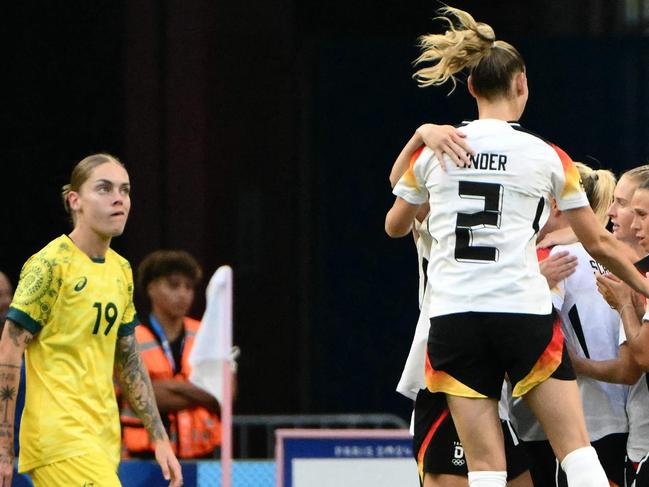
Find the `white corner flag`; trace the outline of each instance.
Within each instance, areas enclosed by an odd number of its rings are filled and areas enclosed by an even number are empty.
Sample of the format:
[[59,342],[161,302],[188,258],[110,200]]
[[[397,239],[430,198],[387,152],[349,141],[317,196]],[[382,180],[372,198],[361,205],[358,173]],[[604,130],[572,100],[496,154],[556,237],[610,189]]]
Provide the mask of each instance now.
[[232,365],[231,361],[232,341],[232,297],[233,291],[232,280],[233,272],[229,266],[223,266],[218,268],[210,280],[206,290],[206,308],[189,357],[191,367],[190,382],[212,394],[219,402],[221,410],[222,441],[221,439],[222,487],[231,487],[232,443]]

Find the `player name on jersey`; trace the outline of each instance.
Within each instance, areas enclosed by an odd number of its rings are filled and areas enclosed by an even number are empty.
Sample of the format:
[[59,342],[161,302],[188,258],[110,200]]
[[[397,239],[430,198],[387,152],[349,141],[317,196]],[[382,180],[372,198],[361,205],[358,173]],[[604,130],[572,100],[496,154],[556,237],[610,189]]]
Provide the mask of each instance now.
[[592,259],[591,258],[589,262],[593,271],[597,272],[602,275],[604,275],[608,273],[609,272],[607,268],[596,261]]
[[502,154],[488,153],[478,153],[474,156],[469,154],[470,160],[474,169],[501,171],[506,171],[507,156]]

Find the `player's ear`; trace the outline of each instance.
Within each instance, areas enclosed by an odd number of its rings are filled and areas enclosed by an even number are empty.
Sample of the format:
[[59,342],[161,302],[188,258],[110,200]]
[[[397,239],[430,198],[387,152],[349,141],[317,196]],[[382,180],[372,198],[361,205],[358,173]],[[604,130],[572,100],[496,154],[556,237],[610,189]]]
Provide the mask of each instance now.
[[525,71],[522,71],[515,76],[515,84],[517,95],[521,96],[527,94],[528,90],[527,80]]
[[559,216],[561,213],[561,212],[558,208],[557,202],[555,198],[551,198],[550,201],[552,214],[555,216]]
[[470,74],[467,80],[467,85],[469,93],[475,98],[476,98],[476,96],[472,78],[472,74],[471,76]]
[[79,210],[81,205],[79,196],[78,192],[74,191],[70,191],[68,195],[68,203],[69,207],[72,212],[75,212]]

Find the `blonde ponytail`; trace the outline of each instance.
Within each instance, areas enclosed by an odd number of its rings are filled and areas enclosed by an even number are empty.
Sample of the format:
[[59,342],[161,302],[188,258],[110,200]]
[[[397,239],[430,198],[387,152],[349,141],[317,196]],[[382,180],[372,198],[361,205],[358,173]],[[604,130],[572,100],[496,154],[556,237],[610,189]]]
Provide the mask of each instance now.
[[68,198],[71,191],[71,185],[69,184],[65,184],[62,188],[62,195],[63,205],[66,212],[66,213],[70,214],[71,210],[69,204]]
[[611,171],[603,169],[594,170],[585,164],[580,162],[575,162],[575,165],[579,171],[583,186],[589,201],[590,205],[598,220],[603,226],[607,225],[609,218],[607,211],[614,198],[614,190],[617,182],[615,176]]
[[455,90],[456,83],[455,74],[467,67],[476,65],[488,50],[492,48],[495,42],[495,33],[489,25],[476,22],[472,16],[464,11],[450,7],[445,7],[439,12],[446,15],[453,15],[459,22],[459,30],[448,17],[437,17],[448,23],[448,30],[443,34],[432,34],[424,35],[419,38],[419,45],[422,51],[421,55],[416,59],[415,64],[434,63],[432,66],[421,68],[413,76],[421,87],[442,85],[450,79]]
[[[497,40],[493,28],[487,24],[477,21],[467,12],[451,7],[445,7],[440,10],[442,20],[448,24],[448,30],[443,34],[430,34],[419,37],[419,43],[422,53],[415,61],[415,65],[428,64],[417,70],[413,77],[421,87],[436,86],[441,85],[450,80],[453,84],[452,92],[456,86],[456,74],[466,68],[470,68],[476,94],[490,98],[501,95],[509,91],[509,82],[515,72],[524,71],[524,63],[518,51],[511,45],[503,41]],[[475,71],[485,60],[489,60],[487,68],[476,77]],[[456,24],[451,20],[451,16],[455,18]]]

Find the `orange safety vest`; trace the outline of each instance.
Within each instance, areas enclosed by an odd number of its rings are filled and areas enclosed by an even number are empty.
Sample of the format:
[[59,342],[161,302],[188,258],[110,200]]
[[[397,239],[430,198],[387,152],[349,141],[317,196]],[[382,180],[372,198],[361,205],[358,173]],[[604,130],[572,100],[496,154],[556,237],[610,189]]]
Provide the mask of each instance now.
[[[169,413],[168,415],[170,427],[168,432],[175,454],[180,458],[187,459],[208,456],[221,442],[221,424],[218,417],[201,406]],[[152,381],[174,379],[188,381],[191,369],[188,359],[194,343],[196,333],[200,325],[198,321],[184,317],[185,339],[181,362],[181,370],[174,376],[172,367],[155,335],[145,326],[138,326],[135,333],[142,359],[150,375]],[[123,429],[123,440],[126,455],[148,452],[153,452],[154,448],[142,423],[131,409],[125,399],[120,413]]]

